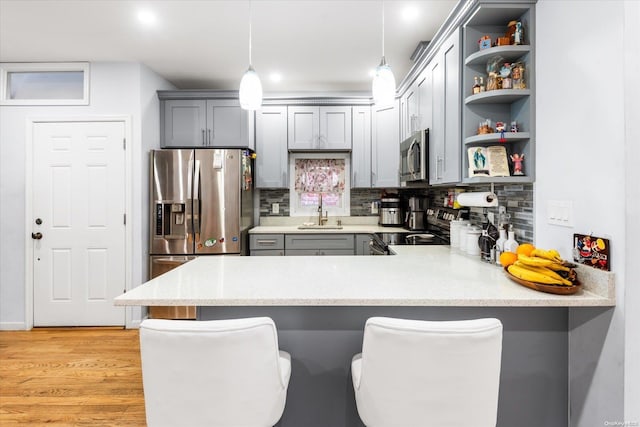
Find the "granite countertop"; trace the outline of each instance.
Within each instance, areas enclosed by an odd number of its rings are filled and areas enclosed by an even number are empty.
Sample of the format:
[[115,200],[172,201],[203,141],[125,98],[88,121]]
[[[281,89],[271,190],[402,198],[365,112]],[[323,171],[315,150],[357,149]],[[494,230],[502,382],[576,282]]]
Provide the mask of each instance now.
[[482,262],[476,257],[471,257],[447,246],[391,246],[394,256],[310,256],[280,257],[202,256],[141,285],[116,298],[115,305],[284,306],[480,306],[548,307],[615,306],[613,274],[579,266],[579,273],[584,289],[575,295],[565,296],[543,293],[526,288],[508,279],[501,268]]

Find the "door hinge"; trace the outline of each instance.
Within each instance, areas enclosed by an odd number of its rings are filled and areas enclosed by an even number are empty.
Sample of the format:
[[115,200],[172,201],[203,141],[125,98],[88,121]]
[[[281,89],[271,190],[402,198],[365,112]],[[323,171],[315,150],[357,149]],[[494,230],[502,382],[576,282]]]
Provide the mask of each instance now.
[[123,214],[123,224],[126,225],[126,214],[127,213]]
[[126,138],[123,138],[123,149],[126,150]]

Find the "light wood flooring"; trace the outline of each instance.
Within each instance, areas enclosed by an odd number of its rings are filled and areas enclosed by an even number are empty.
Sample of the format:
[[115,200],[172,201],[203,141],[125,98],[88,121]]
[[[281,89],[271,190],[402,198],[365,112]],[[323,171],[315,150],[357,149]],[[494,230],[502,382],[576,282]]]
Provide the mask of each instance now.
[[48,328],[29,331],[0,331],[0,426],[26,425],[33,426],[46,425],[93,426],[145,426],[145,417],[140,360],[138,331],[118,328]]

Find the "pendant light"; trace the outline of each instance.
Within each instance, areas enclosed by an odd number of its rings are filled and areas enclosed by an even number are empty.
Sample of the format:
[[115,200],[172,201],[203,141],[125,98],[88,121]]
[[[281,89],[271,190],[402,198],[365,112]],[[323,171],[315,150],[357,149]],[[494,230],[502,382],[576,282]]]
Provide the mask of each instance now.
[[382,58],[379,66],[376,68],[372,84],[372,94],[374,102],[377,106],[385,106],[392,105],[395,99],[396,85],[394,76],[390,66],[386,62],[384,50],[384,0],[382,2]]
[[249,1],[249,65],[248,69],[244,74],[241,80],[239,90],[239,100],[242,109],[249,110],[256,110],[260,108],[262,103],[262,86],[259,78],[252,66],[251,56],[252,50],[252,34],[251,11],[251,1]]

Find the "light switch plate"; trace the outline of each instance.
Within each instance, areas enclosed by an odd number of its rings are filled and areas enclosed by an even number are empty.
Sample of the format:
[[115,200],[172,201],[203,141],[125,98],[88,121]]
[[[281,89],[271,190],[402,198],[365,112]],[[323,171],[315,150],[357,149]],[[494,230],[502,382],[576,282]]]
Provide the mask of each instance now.
[[566,201],[548,200],[547,203],[547,220],[548,224],[557,225],[568,227],[573,227],[573,201]]
[[272,203],[272,213],[274,214],[278,214],[279,212],[279,203]]

